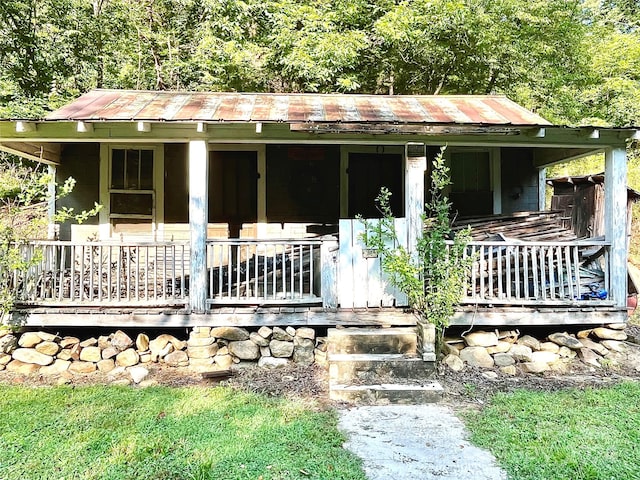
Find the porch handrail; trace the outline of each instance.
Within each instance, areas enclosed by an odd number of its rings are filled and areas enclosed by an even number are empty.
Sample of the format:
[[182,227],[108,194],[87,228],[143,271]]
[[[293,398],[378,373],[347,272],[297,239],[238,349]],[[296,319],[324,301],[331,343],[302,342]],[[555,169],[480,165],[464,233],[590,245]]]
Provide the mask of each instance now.
[[575,305],[586,306],[586,302],[603,306],[613,304],[610,295],[609,254],[611,243],[607,241],[586,239],[570,241],[523,241],[519,240],[493,241],[473,241],[468,244],[465,254],[474,258],[467,280],[462,304],[526,305]]
[[17,305],[41,304],[52,306],[88,305],[138,305],[153,306],[184,305],[188,304],[189,246],[186,242],[52,241],[36,240],[18,246],[27,268],[14,271],[9,280]]
[[232,304],[319,304],[323,303],[322,292],[322,247],[326,240],[316,238],[310,239],[295,239],[291,238],[273,239],[239,238],[241,239],[210,239],[206,240],[207,250],[207,305]]

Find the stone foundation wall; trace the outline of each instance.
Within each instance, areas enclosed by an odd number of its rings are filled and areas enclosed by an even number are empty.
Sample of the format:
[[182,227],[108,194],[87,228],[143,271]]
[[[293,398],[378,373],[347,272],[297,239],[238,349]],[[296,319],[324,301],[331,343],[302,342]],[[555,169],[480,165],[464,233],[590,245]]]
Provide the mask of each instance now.
[[306,327],[294,328],[266,327],[253,331],[237,327],[193,327],[187,339],[183,340],[169,334],[161,334],[153,338],[142,332],[132,337],[120,330],[107,335],[85,339],[40,331],[17,334],[0,327],[0,369],[26,374],[60,374],[67,371],[76,374],[84,374],[98,371],[107,373],[119,367],[125,368],[154,363],[161,363],[176,367],[189,367],[197,371],[225,370],[242,361],[252,361],[261,366],[279,366],[292,362],[304,365],[326,362],[326,338],[317,336],[315,329]]
[[571,333],[557,331],[539,339],[529,335],[522,335],[516,330],[475,331],[460,337],[445,337],[444,342],[444,353],[443,364],[455,371],[460,371],[467,366],[498,370],[505,375],[516,375],[520,373],[541,373],[547,371],[566,373],[574,362],[579,362],[591,369],[614,368],[623,364],[640,371],[640,347],[629,340],[624,330],[626,324],[610,324],[605,327],[591,328]]

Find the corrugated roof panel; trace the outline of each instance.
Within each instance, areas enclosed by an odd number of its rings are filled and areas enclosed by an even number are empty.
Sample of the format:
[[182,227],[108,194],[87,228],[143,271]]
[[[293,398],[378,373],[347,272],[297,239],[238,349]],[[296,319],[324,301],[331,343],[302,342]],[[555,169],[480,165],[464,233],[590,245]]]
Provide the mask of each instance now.
[[45,120],[178,121],[274,122],[298,123],[302,122],[381,123],[503,125],[551,125],[545,120],[502,96],[392,96],[349,94],[283,94],[192,92],[93,90],[70,104],[50,114]]

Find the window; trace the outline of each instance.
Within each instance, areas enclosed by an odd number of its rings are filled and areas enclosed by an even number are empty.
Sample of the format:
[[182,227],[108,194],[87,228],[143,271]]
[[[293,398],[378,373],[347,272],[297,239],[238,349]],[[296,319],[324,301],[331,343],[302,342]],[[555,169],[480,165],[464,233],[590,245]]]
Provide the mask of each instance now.
[[110,186],[109,190],[110,200],[110,218],[132,218],[152,220],[154,211],[154,191],[153,186],[154,158],[154,151],[150,149],[136,149],[114,148],[111,151],[110,178]]
[[454,210],[461,216],[485,215],[493,213],[493,194],[491,182],[491,156],[489,151],[460,150],[451,152],[451,192],[450,197]]

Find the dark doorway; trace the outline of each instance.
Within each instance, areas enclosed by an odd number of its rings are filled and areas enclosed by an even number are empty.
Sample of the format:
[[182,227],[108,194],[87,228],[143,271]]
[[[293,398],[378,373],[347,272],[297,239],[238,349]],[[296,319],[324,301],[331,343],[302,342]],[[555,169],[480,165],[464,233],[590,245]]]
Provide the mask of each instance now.
[[229,238],[238,238],[243,223],[255,223],[257,219],[257,181],[258,177],[257,164],[257,151],[211,151],[209,158],[209,177],[208,181],[209,195],[208,213],[209,223],[229,223]]
[[375,200],[384,185],[392,194],[390,203],[394,216],[399,217],[403,216],[403,208],[404,204],[402,154],[349,153],[348,175],[349,181],[348,215],[351,219],[357,215],[361,215],[365,218],[378,218],[382,216],[376,206]]

